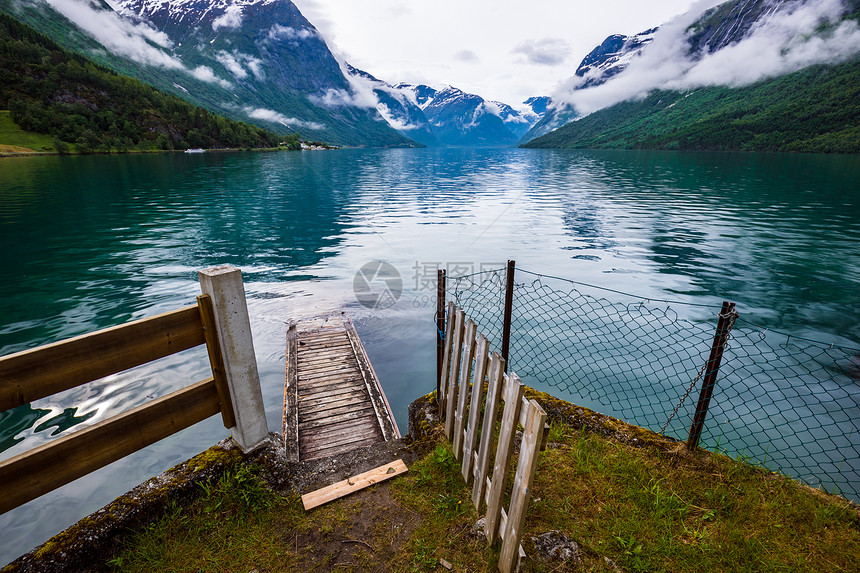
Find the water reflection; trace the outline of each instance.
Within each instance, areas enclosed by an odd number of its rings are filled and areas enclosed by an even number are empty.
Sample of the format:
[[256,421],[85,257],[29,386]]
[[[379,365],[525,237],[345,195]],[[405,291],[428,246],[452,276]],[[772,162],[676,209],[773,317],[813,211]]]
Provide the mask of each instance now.
[[[243,269],[269,426],[278,429],[283,395],[284,332],[289,319],[342,306],[352,315],[402,427],[409,401],[434,388],[434,293],[422,271],[451,263],[476,270],[515,258],[522,268],[602,285],[657,299],[674,298],[713,304],[724,298],[736,301],[743,316],[767,327],[855,345],[860,344],[860,157],[492,149],[429,149],[421,150],[349,150],[317,153],[225,154],[0,159],[0,317],[0,355],[194,303],[197,269],[229,262]],[[204,351],[192,351],[143,369],[121,374],[0,415],[0,448],[8,456],[38,444],[84,417],[87,425],[207,376]],[[0,533],[7,541],[2,563],[144,479],[201,450],[226,434],[214,418],[0,518]],[[401,272],[405,289],[397,306],[380,313],[359,307],[351,293],[352,278],[361,265],[374,258],[388,260]]]

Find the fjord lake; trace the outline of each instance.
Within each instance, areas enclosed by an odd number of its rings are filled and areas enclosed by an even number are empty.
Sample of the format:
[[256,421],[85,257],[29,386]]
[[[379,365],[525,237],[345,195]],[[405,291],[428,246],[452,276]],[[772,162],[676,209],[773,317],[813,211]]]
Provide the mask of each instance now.
[[[723,299],[736,302],[743,318],[769,329],[849,348],[860,348],[860,156],[494,149],[370,149],[317,152],[228,153],[0,158],[0,356],[196,303],[198,270],[226,262],[242,269],[269,428],[280,432],[283,403],[285,335],[289,320],[343,310],[352,317],[404,434],[408,403],[435,389],[435,270],[448,269],[452,276],[501,268],[512,258],[523,269],[623,291],[649,299],[718,306]],[[215,444],[228,435],[217,415],[0,517],[0,563],[5,563],[151,477]],[[5,459],[209,376],[205,348],[199,348],[0,414],[0,458]],[[390,262],[402,279],[395,305],[374,308],[359,303],[354,292],[363,265]],[[860,399],[855,380],[842,407],[855,425],[860,424]],[[565,396],[598,409],[586,396]]]

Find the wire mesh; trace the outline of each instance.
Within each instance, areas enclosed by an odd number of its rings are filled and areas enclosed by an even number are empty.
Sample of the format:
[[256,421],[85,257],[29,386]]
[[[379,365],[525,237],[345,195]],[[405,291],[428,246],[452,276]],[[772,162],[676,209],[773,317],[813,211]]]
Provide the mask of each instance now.
[[490,350],[499,352],[502,339],[506,268],[502,268],[456,277],[448,277],[446,287],[449,298],[454,300],[455,304],[464,310],[467,317],[472,319],[477,325],[479,333],[483,333],[488,339],[490,343]]
[[[616,301],[584,292],[575,286],[559,284],[551,285],[539,277],[532,281],[515,284],[514,290],[509,365],[526,383],[582,405],[658,432],[683,397],[708,356],[713,335],[713,324],[682,319],[671,307],[651,304],[644,300]],[[683,439],[695,402],[695,397],[686,400],[664,433]]]
[[[526,384],[578,404],[679,439],[687,439],[715,333],[720,307],[675,301],[655,301],[627,293],[516,269],[516,276],[530,279],[514,283],[509,366]],[[860,351],[768,331],[740,318],[736,320],[725,350],[699,445],[791,476],[806,483],[857,500],[860,496]],[[448,280],[448,293],[498,349],[502,339],[506,270],[501,269]]]
[[812,341],[765,329],[738,318],[727,346],[702,438],[702,446],[776,470],[816,487],[857,499],[860,495],[860,387],[860,351]]

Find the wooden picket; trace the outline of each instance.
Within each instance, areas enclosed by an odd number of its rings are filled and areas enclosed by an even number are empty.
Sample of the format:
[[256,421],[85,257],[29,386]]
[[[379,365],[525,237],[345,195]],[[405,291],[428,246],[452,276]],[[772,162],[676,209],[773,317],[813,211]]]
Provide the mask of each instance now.
[[[499,569],[506,573],[517,570],[525,554],[520,544],[539,452],[545,447],[546,413],[536,401],[524,399],[524,385],[515,373],[505,374],[505,360],[496,352],[489,358],[489,340],[482,334],[477,334],[477,325],[470,319],[466,322],[464,311],[451,303],[448,307],[448,325],[442,360],[439,401],[441,414],[445,416],[445,434],[452,442],[455,457],[462,458],[461,471],[467,484],[474,480],[472,500],[479,513],[484,502],[487,508],[485,532],[490,545],[500,538],[502,542]],[[503,497],[518,424],[524,429],[508,512],[503,509]],[[500,400],[505,403],[496,443],[492,478],[488,477],[490,456],[493,446],[497,413]],[[475,448],[479,426],[481,430],[481,443]],[[483,387],[487,383],[486,401],[483,402]]]
[[469,318],[466,327],[465,336],[463,346],[463,356],[460,376],[456,410],[454,416],[453,452],[456,459],[460,458],[463,442],[463,434],[465,413],[470,390],[470,386],[472,369],[472,362],[475,346],[475,340],[477,325]]

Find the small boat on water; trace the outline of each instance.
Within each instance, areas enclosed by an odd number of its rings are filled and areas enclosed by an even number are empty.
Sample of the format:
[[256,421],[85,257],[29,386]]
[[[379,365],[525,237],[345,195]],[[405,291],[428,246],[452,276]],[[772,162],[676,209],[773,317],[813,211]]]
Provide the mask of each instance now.
[[204,149],[200,148],[188,148],[190,149],[186,149],[184,153],[188,154],[189,153],[204,153],[205,151]]

